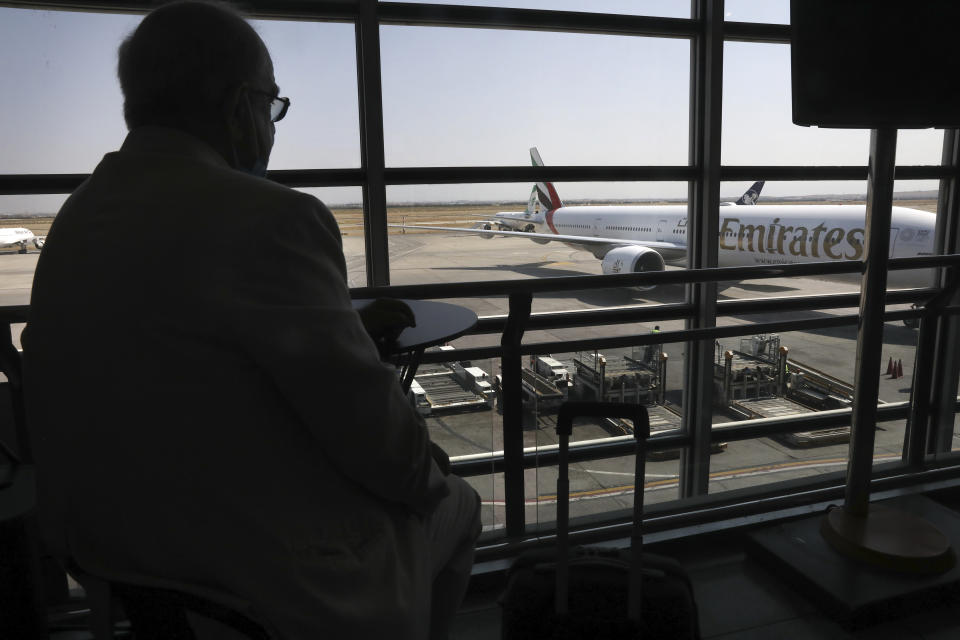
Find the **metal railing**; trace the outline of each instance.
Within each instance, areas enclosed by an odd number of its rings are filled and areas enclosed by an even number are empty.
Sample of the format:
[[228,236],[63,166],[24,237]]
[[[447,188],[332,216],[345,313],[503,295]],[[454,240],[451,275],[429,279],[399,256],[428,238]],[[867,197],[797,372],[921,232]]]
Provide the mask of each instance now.
[[[760,322],[745,325],[708,327],[577,340],[526,342],[521,338],[526,330],[567,328],[671,319],[690,319],[695,309],[691,304],[656,304],[624,308],[530,313],[531,300],[540,293],[620,286],[647,286],[815,275],[831,275],[860,272],[863,264],[854,262],[684,270],[609,276],[582,276],[528,280],[419,285],[354,289],[353,296],[365,298],[383,296],[439,299],[498,296],[509,297],[509,315],[482,318],[473,334],[502,334],[500,346],[458,348],[457,359],[501,358],[504,383],[503,450],[453,459],[456,473],[466,476],[504,473],[506,504],[506,528],[508,536],[524,536],[523,505],[523,470],[555,462],[555,453],[549,448],[523,449],[520,408],[521,387],[519,369],[522,356],[708,340],[759,333],[813,330],[859,324],[857,312],[824,317]],[[849,425],[852,411],[848,408],[780,418],[743,421],[711,430],[708,436],[709,443],[726,442]],[[857,307],[860,294],[831,294],[717,302],[718,317],[751,313]],[[887,292],[886,305],[914,303],[915,308],[885,311],[884,322],[960,314],[960,307],[927,308],[925,304],[936,297],[940,289],[928,288]],[[571,460],[580,461],[628,455],[631,445],[629,439],[615,438],[571,447]],[[960,254],[889,260],[890,270],[960,266]],[[679,429],[652,436],[648,449],[653,452],[691,446],[692,435]],[[912,411],[910,401],[879,405],[877,412],[878,421],[907,419]],[[423,362],[444,362],[450,355],[425,353]]]
[[[503,374],[504,450],[455,458],[452,467],[462,477],[504,473],[508,535],[523,537],[525,529],[524,516],[523,470],[555,463],[556,452],[549,447],[524,449],[522,435],[520,366],[523,355],[626,347],[707,340],[758,333],[814,330],[820,328],[857,325],[857,313],[741,325],[699,328],[577,340],[524,342],[525,330],[569,328],[689,318],[693,311],[689,304],[658,304],[621,308],[529,313],[533,297],[547,292],[574,291],[600,287],[672,284],[859,272],[861,265],[855,262],[685,270],[608,276],[581,276],[522,280],[364,288],[350,290],[354,298],[385,297],[442,299],[499,296],[509,298],[509,315],[483,318],[471,334],[501,335],[500,345],[457,349],[457,359],[500,358]],[[823,429],[850,424],[850,408],[773,419],[745,420],[712,429],[708,437],[711,443],[752,439],[803,430]],[[858,294],[835,294],[824,296],[798,296],[759,300],[720,301],[717,316],[784,310],[838,309],[857,305]],[[936,296],[938,288],[889,291],[886,304],[919,304],[917,308],[885,312],[884,321],[960,314],[960,307],[927,308],[922,304]],[[572,461],[584,461],[628,455],[633,445],[628,436],[571,445]],[[689,447],[692,435],[678,428],[655,435],[649,441],[650,452]],[[960,266],[960,255],[890,260],[891,269]],[[878,421],[899,420],[910,416],[911,402],[896,402],[878,406]],[[28,306],[0,308],[0,322],[8,326],[28,320]],[[16,354],[9,329],[1,339],[7,369],[11,354]],[[443,353],[425,353],[422,362],[445,362],[450,356]],[[683,509],[675,510],[674,517],[683,517]],[[756,500],[748,493],[745,502]]]

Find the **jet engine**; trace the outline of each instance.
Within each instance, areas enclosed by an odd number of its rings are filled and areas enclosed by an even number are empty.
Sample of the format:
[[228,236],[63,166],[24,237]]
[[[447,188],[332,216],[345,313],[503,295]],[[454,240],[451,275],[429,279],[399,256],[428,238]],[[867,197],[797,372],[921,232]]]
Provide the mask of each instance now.
[[[485,222],[478,225],[481,229],[489,231],[492,230],[492,226],[490,222]],[[484,239],[490,239],[494,237],[493,233],[484,233],[479,236]]]
[[36,236],[33,240],[34,244],[37,249],[42,249],[46,240],[46,236]]
[[661,271],[665,270],[665,263],[661,255],[653,249],[639,246],[621,246],[613,249],[606,253],[602,260],[602,271],[604,275],[653,271]]

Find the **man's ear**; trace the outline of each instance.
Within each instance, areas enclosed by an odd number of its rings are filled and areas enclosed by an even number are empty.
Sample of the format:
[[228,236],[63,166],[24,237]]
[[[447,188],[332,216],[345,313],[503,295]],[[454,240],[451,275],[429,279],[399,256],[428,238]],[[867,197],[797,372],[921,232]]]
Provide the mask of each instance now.
[[230,135],[233,140],[238,140],[245,136],[245,128],[242,120],[246,117],[246,112],[244,108],[244,93],[245,87],[242,85],[238,85],[228,90],[223,101],[221,114],[226,124]]

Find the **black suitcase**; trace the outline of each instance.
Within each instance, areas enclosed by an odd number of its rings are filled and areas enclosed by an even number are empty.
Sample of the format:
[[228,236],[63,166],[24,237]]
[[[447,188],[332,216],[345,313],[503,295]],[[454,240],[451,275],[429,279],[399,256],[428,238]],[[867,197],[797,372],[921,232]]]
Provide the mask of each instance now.
[[[559,442],[559,475],[557,483],[557,549],[533,549],[520,555],[509,569],[507,587],[500,600],[502,611],[502,636],[503,640],[534,639],[585,639],[596,640],[632,638],[682,640],[700,638],[698,614],[689,577],[675,560],[642,551],[643,480],[645,475],[645,440],[649,435],[649,420],[645,407],[633,404],[578,402],[568,402],[561,407],[557,423]],[[568,544],[569,506],[568,445],[574,416],[633,418],[636,441],[636,486],[630,551],[577,546],[571,551]]]

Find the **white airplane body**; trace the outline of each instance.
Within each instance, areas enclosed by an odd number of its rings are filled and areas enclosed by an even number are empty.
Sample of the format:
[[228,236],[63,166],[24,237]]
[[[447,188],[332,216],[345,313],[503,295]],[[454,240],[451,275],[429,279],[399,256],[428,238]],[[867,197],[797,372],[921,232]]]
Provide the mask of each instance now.
[[29,230],[25,228],[0,228],[0,247],[8,247],[18,245],[20,249],[20,253],[26,253],[28,243],[32,242],[38,249],[42,247],[45,240],[45,236],[36,236]]
[[[664,270],[666,264],[685,265],[688,247],[687,205],[622,206],[614,205],[563,206],[552,183],[539,183],[532,189],[526,212],[498,212],[492,220],[472,229],[431,226],[410,227],[474,233],[490,238],[496,235],[525,237],[542,244],[558,241],[573,247],[590,251],[600,260],[602,273],[609,274]],[[791,264],[863,259],[865,237],[865,205],[755,205],[764,182],[756,182],[738,201],[722,203],[719,210],[718,267]],[[933,255],[935,214],[903,207],[893,207],[889,255],[896,258]],[[889,271],[888,286],[895,288],[927,287],[932,284],[932,269]],[[534,147],[530,153],[535,166],[543,165]],[[829,277],[843,281],[854,281],[854,274]]]

